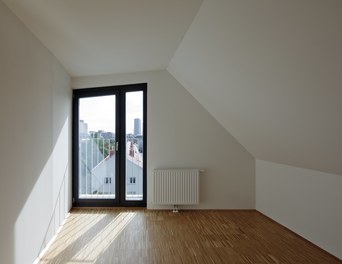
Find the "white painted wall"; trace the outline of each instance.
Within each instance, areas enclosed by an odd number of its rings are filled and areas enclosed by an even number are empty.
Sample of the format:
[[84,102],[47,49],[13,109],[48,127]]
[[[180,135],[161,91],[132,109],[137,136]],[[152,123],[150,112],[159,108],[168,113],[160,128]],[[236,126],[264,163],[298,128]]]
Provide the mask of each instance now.
[[70,124],[71,98],[70,79],[58,62],[51,54],[0,1],[0,125],[0,221],[0,263],[18,264],[31,263],[35,260],[48,241],[50,240],[65,217],[70,207]]
[[256,209],[266,215],[327,251],[342,259],[342,176],[331,174],[289,166],[260,160],[256,160]]
[[317,0],[283,1],[261,0],[254,1],[232,0],[204,0],[198,12],[169,65],[168,70],[252,155],[258,159],[342,175],[342,124],[341,119],[342,103],[342,0]]
[[186,167],[201,168],[205,170],[200,180],[200,204],[194,208],[224,209],[233,208],[255,208],[255,160],[174,78],[167,71],[156,71],[131,74],[110,75],[74,78],[72,87],[76,88],[99,87],[104,86],[148,82],[147,123],[148,128],[147,143],[147,208],[163,208],[152,203],[153,191],[153,169],[158,168]]

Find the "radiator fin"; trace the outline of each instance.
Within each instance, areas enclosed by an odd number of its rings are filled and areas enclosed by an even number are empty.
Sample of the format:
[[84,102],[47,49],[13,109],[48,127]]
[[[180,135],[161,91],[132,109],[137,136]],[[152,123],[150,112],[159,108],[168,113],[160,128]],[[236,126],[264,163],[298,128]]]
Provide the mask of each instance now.
[[200,169],[159,169],[154,171],[154,203],[159,204],[178,205],[182,205],[199,204],[199,177]]

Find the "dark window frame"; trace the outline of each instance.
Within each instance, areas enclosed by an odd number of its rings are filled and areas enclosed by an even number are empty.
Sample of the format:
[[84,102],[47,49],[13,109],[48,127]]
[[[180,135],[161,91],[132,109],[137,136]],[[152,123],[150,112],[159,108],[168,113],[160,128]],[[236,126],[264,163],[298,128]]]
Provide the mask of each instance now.
[[[147,201],[147,83],[139,83],[133,84],[112,86],[75,89],[73,90],[72,117],[72,176],[72,205],[75,207],[110,207],[121,206],[146,207]],[[119,151],[120,155],[117,155],[116,165],[116,178],[115,182],[116,190],[115,189],[116,196],[115,200],[111,199],[78,199],[78,177],[79,173],[78,162],[79,155],[78,151],[79,131],[79,99],[88,97],[101,96],[105,96],[106,95],[116,95],[118,99],[116,101],[116,125],[117,123],[115,134],[116,139],[119,143]],[[139,201],[135,201],[126,200],[126,181],[125,150],[126,144],[121,143],[126,141],[126,119],[125,115],[126,107],[126,92],[143,91],[143,127],[142,125],[143,136],[143,199]]]

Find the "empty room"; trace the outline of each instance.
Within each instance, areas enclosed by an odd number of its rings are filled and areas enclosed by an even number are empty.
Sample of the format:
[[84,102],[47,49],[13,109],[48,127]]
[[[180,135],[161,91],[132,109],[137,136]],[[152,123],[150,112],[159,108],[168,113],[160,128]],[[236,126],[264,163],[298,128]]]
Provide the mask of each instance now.
[[91,263],[309,263],[325,264],[342,263],[342,1],[335,0],[83,0],[0,0],[0,122],[1,126],[0,193],[0,264]]

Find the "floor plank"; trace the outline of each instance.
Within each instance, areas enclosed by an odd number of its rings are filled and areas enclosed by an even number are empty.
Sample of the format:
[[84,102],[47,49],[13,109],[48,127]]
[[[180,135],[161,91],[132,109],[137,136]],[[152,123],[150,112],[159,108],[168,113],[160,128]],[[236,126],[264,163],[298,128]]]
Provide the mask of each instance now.
[[94,263],[98,264],[121,263],[245,263],[280,263],[341,264],[342,262],[264,216],[256,211],[205,210],[183,211],[176,213],[168,211],[163,211],[140,209],[73,209],[57,238],[38,263]]

